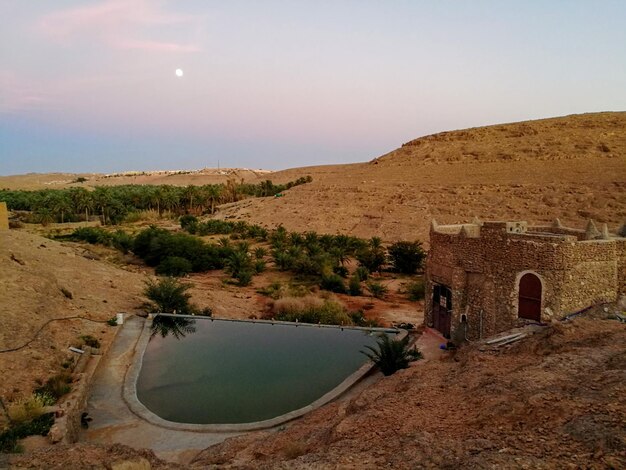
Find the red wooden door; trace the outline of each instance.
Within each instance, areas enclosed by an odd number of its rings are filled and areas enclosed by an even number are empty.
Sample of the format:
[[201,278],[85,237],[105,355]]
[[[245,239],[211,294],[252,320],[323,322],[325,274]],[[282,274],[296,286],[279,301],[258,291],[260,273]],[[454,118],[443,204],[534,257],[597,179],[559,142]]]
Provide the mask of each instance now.
[[541,307],[542,287],[540,279],[536,275],[529,273],[522,275],[519,285],[519,293],[518,316],[521,318],[533,320],[537,321],[541,321]]

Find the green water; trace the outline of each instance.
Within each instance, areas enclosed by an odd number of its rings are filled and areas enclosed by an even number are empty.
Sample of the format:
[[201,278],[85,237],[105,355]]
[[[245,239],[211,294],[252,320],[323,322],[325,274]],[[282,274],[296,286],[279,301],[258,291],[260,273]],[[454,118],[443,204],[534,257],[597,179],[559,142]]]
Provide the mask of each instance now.
[[359,330],[270,324],[199,319],[185,326],[184,336],[169,334],[164,338],[162,328],[151,339],[146,349],[137,385],[137,397],[150,410],[166,420],[183,423],[210,424],[245,423],[269,419],[308,405],[335,387],[366,362],[367,358],[359,352],[367,345],[375,346],[377,334]]

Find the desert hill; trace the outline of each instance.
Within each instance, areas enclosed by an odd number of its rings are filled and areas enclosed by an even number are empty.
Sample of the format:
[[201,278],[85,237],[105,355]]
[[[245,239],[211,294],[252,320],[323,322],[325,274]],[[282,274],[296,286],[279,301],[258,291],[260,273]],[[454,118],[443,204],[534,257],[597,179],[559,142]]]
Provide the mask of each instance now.
[[179,186],[213,184],[225,183],[232,178],[237,182],[244,181],[261,180],[269,178],[272,172],[267,170],[256,170],[241,168],[206,168],[200,170],[138,171],[108,174],[92,173],[31,173],[23,175],[0,176],[0,188],[33,190],[42,189],[63,189],[71,187],[82,187],[111,186],[129,184],[159,185],[164,184]]
[[7,400],[15,394],[28,394],[35,385],[35,379],[43,380],[59,372],[61,363],[71,354],[66,348],[83,335],[91,335],[103,341],[109,341],[114,331],[104,323],[117,312],[134,312],[143,300],[141,294],[146,276],[121,269],[103,260],[98,260],[99,255],[77,245],[60,243],[37,235],[12,230],[0,232],[0,350],[16,348],[30,340],[47,321],[56,318],[81,316],[88,320],[76,319],[52,322],[39,333],[29,347],[0,354],[0,396]]
[[586,114],[440,133],[414,140],[391,152],[368,163],[295,168],[271,174],[277,184],[305,174],[313,176],[313,183],[293,188],[281,198],[246,200],[221,208],[219,216],[275,225],[281,223],[291,230],[347,233],[362,237],[379,236],[386,240],[416,239],[426,240],[431,217],[444,224],[466,221],[475,216],[486,219],[519,219],[534,222],[550,221],[557,217],[570,226],[583,226],[588,218],[607,223],[613,231],[626,220],[626,112]]

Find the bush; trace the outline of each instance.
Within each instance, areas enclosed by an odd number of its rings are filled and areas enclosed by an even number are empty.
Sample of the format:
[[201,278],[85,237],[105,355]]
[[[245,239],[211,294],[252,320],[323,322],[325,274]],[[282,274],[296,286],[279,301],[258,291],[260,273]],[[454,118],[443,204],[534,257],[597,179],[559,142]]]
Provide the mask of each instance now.
[[351,325],[352,323],[345,310],[341,304],[331,299],[321,299],[310,295],[303,297],[285,297],[274,302],[273,309],[274,315],[277,320],[288,321],[296,321],[315,324],[320,323],[324,324],[345,325]]
[[58,374],[48,379],[44,385],[35,389],[35,393],[39,396],[51,396],[55,401],[71,391],[71,387],[72,377],[70,373],[65,371]]
[[389,257],[394,270],[394,271],[406,274],[413,274],[422,267],[423,261],[426,255],[419,241],[413,242],[402,241],[392,244],[388,249]]
[[156,274],[166,276],[181,277],[186,275],[193,270],[193,266],[191,262],[184,258],[179,257],[175,256],[171,256],[166,258],[159,264],[155,270]]
[[348,287],[349,294],[352,296],[358,296],[362,294],[361,284],[359,276],[355,274],[350,278],[349,282]]
[[76,240],[81,240],[91,244],[100,244],[104,245],[109,246],[111,245],[112,237],[110,233],[102,229],[94,227],[82,227],[75,230],[69,237]]
[[261,260],[262,259],[266,256],[267,252],[267,250],[266,249],[262,247],[259,247],[254,250],[254,255],[257,260]]
[[338,275],[333,273],[329,275],[322,277],[320,284],[320,288],[326,290],[337,293],[346,293],[346,288],[343,279]]
[[367,281],[370,273],[368,269],[367,268],[363,266],[359,266],[355,271],[355,275],[357,275],[361,281]]
[[420,279],[410,283],[406,286],[408,299],[412,301],[416,301],[423,300],[425,296],[425,286],[423,280]]
[[197,313],[196,307],[190,303],[191,295],[187,292],[192,286],[189,284],[181,283],[174,278],[166,277],[157,281],[147,280],[144,295],[152,302],[146,302],[144,305],[148,313],[174,313],[184,315],[192,315]]
[[265,261],[261,259],[257,259],[254,264],[254,269],[257,274],[264,272],[266,268],[266,263]]
[[133,246],[133,237],[127,233],[122,230],[118,230],[112,235],[111,242],[112,246],[125,254],[131,250]]
[[361,266],[365,267],[370,272],[380,271],[386,262],[386,257],[384,249],[379,243],[380,243],[379,239],[374,238],[370,241],[369,245],[363,248],[356,254],[356,258]]
[[31,435],[39,435],[46,436],[54,422],[54,418],[53,414],[49,413],[37,417],[29,421],[15,424],[8,429],[0,433],[0,453],[13,453],[19,451],[19,447],[17,444],[18,439],[22,439]]
[[198,221],[197,217],[188,214],[180,217],[180,225],[183,230],[187,230],[191,233],[194,233],[189,230],[188,230],[190,226],[193,226],[195,231],[196,226],[197,228]]
[[334,266],[333,268],[333,272],[338,275],[342,277],[342,278],[346,278],[348,276],[349,272],[347,268],[344,266],[340,265],[338,266]]
[[23,423],[37,418],[43,414],[43,409],[46,405],[42,394],[35,393],[29,397],[21,399],[7,406],[7,414],[12,423]]
[[98,339],[97,339],[91,335],[84,335],[80,337],[83,342],[87,346],[98,349],[102,346],[101,345]]
[[381,325],[375,320],[371,320],[366,318],[364,314],[363,310],[359,310],[350,312],[349,316],[354,325],[364,327],[378,327]]
[[407,334],[402,340],[397,341],[385,334],[381,334],[378,341],[378,349],[368,346],[365,347],[372,352],[360,351],[374,362],[381,370],[385,376],[391,375],[400,369],[407,368],[410,362],[414,361],[422,357],[421,353],[416,349],[409,349],[409,342],[410,338]]
[[368,289],[373,296],[378,299],[383,299],[386,294],[387,294],[388,290],[388,288],[379,282],[373,281],[371,281],[367,283],[367,285]]

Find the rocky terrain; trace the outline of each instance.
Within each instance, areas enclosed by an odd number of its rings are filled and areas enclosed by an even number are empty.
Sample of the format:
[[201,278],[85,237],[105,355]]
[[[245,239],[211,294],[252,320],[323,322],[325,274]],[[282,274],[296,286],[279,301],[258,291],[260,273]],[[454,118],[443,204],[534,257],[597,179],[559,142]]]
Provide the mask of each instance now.
[[583,228],[588,218],[608,223],[612,231],[626,221],[626,113],[599,113],[572,116],[440,133],[414,140],[391,152],[368,163],[301,168],[274,173],[271,178],[276,182],[288,181],[305,173],[313,177],[312,183],[293,188],[280,198],[246,200],[221,208],[220,217],[242,219],[264,224],[282,224],[290,230],[347,233],[362,237],[379,236],[385,240],[416,239],[427,241],[429,223],[433,217],[440,223],[468,222],[474,216],[491,220],[526,220],[531,223],[551,221],[558,216],[567,225]]
[[[600,309],[571,322],[551,324],[531,337],[497,351],[473,344],[440,360],[421,361],[346,400],[330,404],[280,429],[244,435],[205,450],[184,468],[532,468],[626,468],[626,404],[626,326],[610,318],[615,306],[608,313]],[[252,221],[268,226],[284,225],[289,230],[352,234],[363,237],[379,236],[386,240],[426,239],[431,217],[442,223],[464,222],[475,216],[485,219],[519,219],[537,223],[559,217],[564,224],[582,227],[588,217],[608,224],[612,231],[626,221],[626,113],[597,113],[450,132],[420,138],[368,163],[299,168],[273,173],[270,178],[277,184],[310,174],[314,182],[287,190],[282,197],[249,199],[220,207],[217,217]],[[0,350],[17,348],[29,341],[50,318],[82,316],[48,324],[28,347],[0,354],[0,395],[5,401],[33,388],[35,381],[57,372],[69,346],[80,335],[90,334],[107,343],[113,331],[103,322],[118,311],[132,312],[142,303],[141,291],[148,271],[91,246],[55,242],[23,230],[0,232]],[[17,468],[124,468],[179,468],[156,458],[150,451],[120,446],[81,445],[48,447],[22,456],[0,456],[0,468],[9,464]],[[85,183],[72,183],[80,175],[29,175],[0,178],[0,187],[29,189],[84,184],[201,184],[221,182],[234,177],[255,183],[268,177],[267,173],[216,174],[210,172],[88,177]],[[194,300],[201,306],[218,306],[216,314],[243,317],[264,306],[252,287],[245,291],[223,285],[221,277],[209,273],[192,276]],[[377,312],[387,319],[402,319],[407,309],[377,305]]]
[[[349,400],[330,404],[278,430],[253,433],[230,439],[199,454],[186,468],[372,469],[457,468],[617,469],[626,467],[626,406],[622,398],[626,390],[626,327],[599,309],[585,317],[545,327],[529,338],[500,349],[471,345],[455,354],[450,353],[439,360],[423,361],[382,380]],[[151,452],[134,450],[123,446],[104,446],[81,444],[75,447],[48,448],[23,456],[12,456],[9,462],[17,468],[112,468],[116,462],[150,462],[153,468],[182,468],[177,465],[157,460]]]

